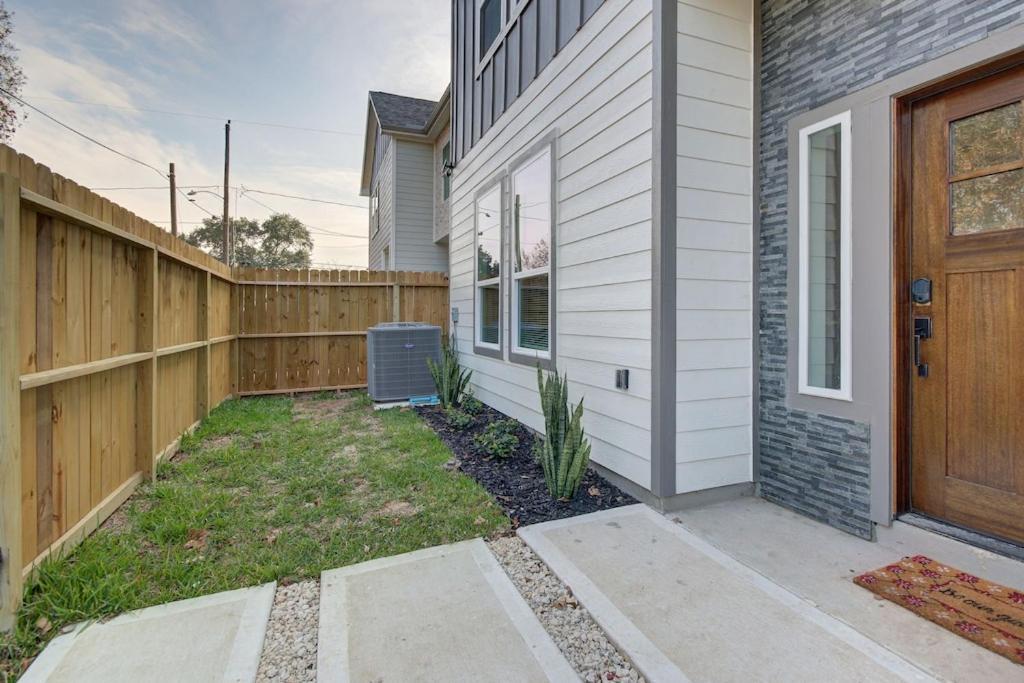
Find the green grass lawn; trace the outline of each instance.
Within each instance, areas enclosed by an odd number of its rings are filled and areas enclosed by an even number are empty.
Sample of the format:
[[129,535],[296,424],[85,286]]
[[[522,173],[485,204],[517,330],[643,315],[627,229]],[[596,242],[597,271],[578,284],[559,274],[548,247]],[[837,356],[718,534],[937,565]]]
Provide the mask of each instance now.
[[277,580],[286,582],[317,576],[322,570],[506,530],[509,522],[487,493],[470,478],[443,468],[451,453],[411,410],[373,411],[368,397],[362,392],[300,399],[258,398],[228,401],[214,411],[182,445],[180,454],[160,465],[156,482],[143,486],[102,528],[65,557],[45,563],[29,581],[15,634],[0,637],[0,675],[15,673],[64,625],[147,606]]

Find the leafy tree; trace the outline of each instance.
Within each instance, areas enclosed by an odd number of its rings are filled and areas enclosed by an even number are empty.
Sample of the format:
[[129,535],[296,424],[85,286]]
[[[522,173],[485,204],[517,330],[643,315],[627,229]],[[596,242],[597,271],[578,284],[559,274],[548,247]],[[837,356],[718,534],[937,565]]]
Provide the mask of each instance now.
[[[310,266],[313,243],[308,229],[297,219],[287,214],[275,214],[262,222],[243,217],[230,219],[234,234],[234,265],[265,268],[306,268]],[[206,251],[216,258],[222,260],[222,220],[219,216],[205,219],[202,225],[183,237],[187,242]]]
[[5,92],[0,92],[0,140],[8,141],[15,132],[24,116],[15,106],[15,98],[19,96],[26,80],[24,74],[17,61],[17,50],[14,46],[11,37],[13,33],[13,13],[7,9],[2,1],[0,1],[0,86]]

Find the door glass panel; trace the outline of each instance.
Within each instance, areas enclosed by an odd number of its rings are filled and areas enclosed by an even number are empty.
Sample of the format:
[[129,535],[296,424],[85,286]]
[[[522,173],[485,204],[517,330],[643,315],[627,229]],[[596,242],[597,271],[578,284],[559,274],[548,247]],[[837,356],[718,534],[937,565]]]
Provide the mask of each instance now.
[[1024,152],[1024,129],[1022,125],[1021,103],[1018,102],[961,119],[952,123],[950,127],[951,172],[954,176],[1001,164],[1020,161]]
[[952,230],[954,235],[961,235],[1012,229],[1024,227],[1024,170],[1019,169],[952,183],[951,195],[952,209],[951,208]]

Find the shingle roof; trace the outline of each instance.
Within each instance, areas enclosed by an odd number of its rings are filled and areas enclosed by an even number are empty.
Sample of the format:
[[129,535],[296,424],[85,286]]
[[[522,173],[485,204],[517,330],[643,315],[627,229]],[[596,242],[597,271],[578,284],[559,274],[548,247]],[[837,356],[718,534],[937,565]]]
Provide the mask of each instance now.
[[371,101],[383,128],[390,128],[414,131],[421,131],[427,126],[437,105],[436,101],[408,97],[376,91],[370,91],[370,97]]

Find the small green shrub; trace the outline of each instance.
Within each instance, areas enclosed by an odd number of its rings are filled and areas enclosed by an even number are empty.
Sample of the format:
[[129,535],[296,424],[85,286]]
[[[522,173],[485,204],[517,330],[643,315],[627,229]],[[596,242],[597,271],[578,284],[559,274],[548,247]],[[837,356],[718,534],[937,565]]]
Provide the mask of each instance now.
[[459,363],[454,337],[450,342],[446,340],[442,349],[441,363],[436,363],[431,359],[426,360],[434,381],[440,403],[445,408],[458,406],[472,375],[472,371],[462,369]]
[[581,422],[583,411],[583,400],[570,411],[567,390],[568,378],[559,375],[557,371],[545,379],[543,371],[538,367],[538,384],[542,408],[545,418],[545,434],[535,451],[542,467],[549,492],[557,500],[569,500],[574,497],[588,465],[591,447],[585,437]]
[[473,418],[458,408],[449,407],[444,409],[444,418],[449,427],[457,431],[462,431],[468,428],[473,423]]
[[506,419],[493,422],[487,425],[481,434],[476,436],[474,440],[475,445],[489,457],[507,458],[511,456],[519,445],[518,424],[515,420]]
[[483,411],[484,407],[483,403],[473,396],[471,392],[467,392],[462,398],[461,409],[466,413],[474,416],[479,414]]

